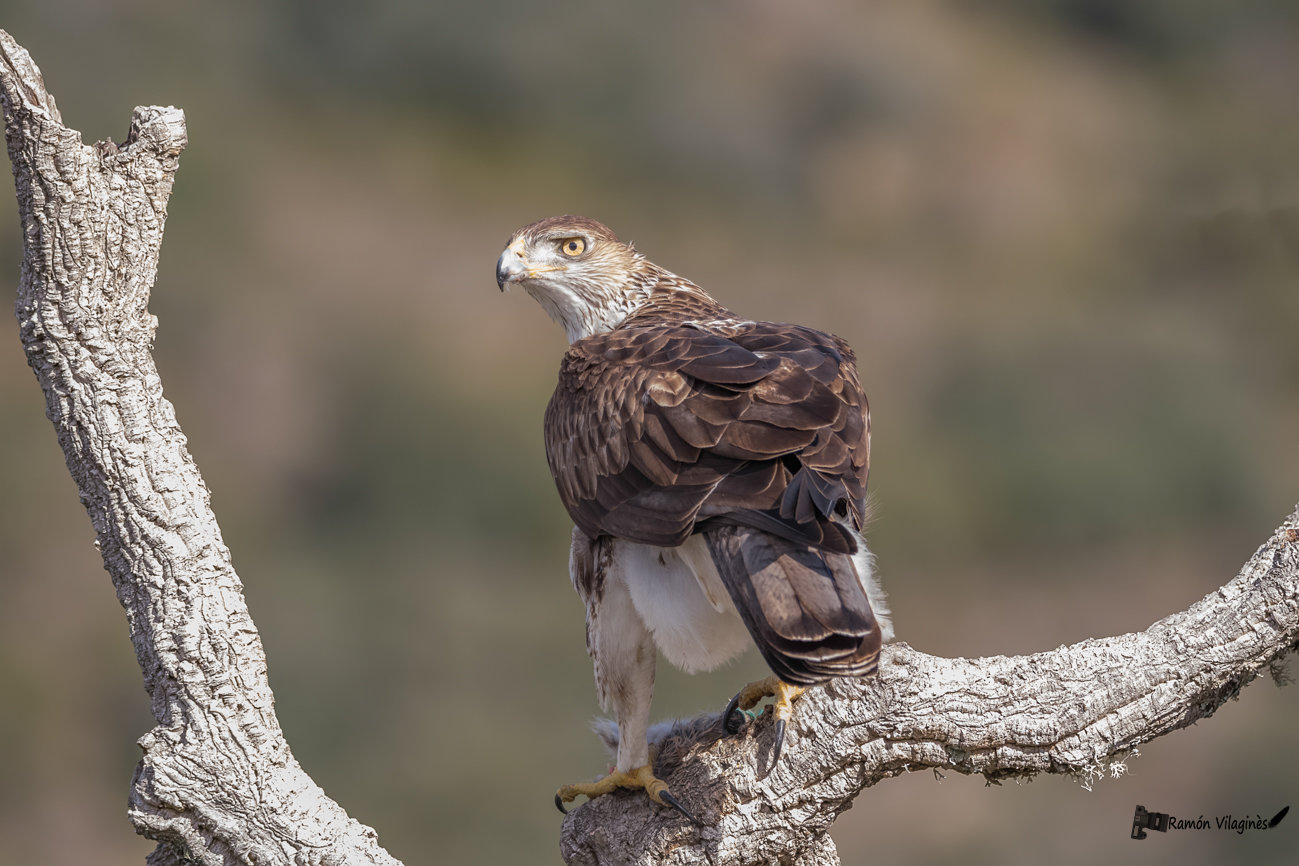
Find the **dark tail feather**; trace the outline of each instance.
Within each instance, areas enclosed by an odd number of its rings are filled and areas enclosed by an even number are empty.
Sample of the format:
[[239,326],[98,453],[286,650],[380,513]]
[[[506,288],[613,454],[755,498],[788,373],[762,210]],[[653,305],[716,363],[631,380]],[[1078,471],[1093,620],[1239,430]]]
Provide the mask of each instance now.
[[823,551],[746,526],[720,526],[704,533],[716,567],[741,616],[772,671],[788,684],[811,685],[837,677],[862,677],[876,672],[881,641],[880,630],[849,556]]

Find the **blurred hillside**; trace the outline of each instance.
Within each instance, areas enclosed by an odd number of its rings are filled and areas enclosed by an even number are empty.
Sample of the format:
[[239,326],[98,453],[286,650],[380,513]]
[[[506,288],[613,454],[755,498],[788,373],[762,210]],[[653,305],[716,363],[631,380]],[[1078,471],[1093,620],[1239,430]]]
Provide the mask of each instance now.
[[[856,347],[874,418],[872,539],[902,639],[930,653],[967,656],[1025,652],[1143,627],[1220,586],[1299,499],[1299,7],[1285,3],[1062,0],[965,4],[599,3],[236,2],[220,4],[12,0],[0,22],[34,56],[68,123],[92,140],[123,137],[135,104],[184,107],[191,141],[181,160],[154,299],[159,369],[206,480],[268,652],[280,716],[295,753],[312,776],[405,862],[558,864],[554,787],[600,773],[606,760],[586,724],[597,711],[579,604],[566,578],[567,522],[545,467],[539,426],[565,340],[527,296],[498,294],[490,271],[512,229],[550,213],[590,214],[746,316],[804,322],[840,333]],[[139,738],[152,724],[122,616],[12,326],[0,356],[0,864],[139,864],[152,845],[131,835],[123,813]],[[1299,692],[1259,682],[1214,719],[1146,746],[1126,777],[1085,789],[1063,777],[989,789],[981,779],[912,775],[865,792],[833,832],[845,862],[1082,863],[1133,852],[1149,863],[1292,862],[1296,825],[1267,834],[1173,833],[1137,844],[1127,838],[1134,804],[1174,814],[1269,814],[1299,799],[1294,727]],[[661,664],[656,715],[714,709],[763,668],[755,657],[728,670],[689,678]],[[14,207],[0,207],[0,272],[17,284],[20,237]]]

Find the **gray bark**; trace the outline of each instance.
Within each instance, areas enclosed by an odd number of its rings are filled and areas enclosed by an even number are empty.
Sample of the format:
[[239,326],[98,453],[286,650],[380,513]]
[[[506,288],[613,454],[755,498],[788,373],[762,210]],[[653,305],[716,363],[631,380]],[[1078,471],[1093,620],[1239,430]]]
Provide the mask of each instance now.
[[147,310],[178,156],[187,143],[184,114],[173,107],[137,107],[125,143],[84,146],[79,133],[64,126],[57,108],[29,54],[0,30],[0,82],[8,150],[13,165],[24,247],[16,311],[26,355],[46,396],[47,409],[126,615],[157,725],[138,742],[144,753],[131,786],[128,815],[138,832],[161,843],[148,860],[155,864],[398,864],[378,844],[374,831],[349,818],[298,766],[280,729],[267,679],[264,652],[200,477],[149,353],[157,321]]
[[[21,338],[123,606],[158,725],[139,741],[144,754],[132,784],[129,815],[138,832],[161,842],[150,863],[397,864],[378,844],[373,831],[349,818],[299,767],[281,733],[267,680],[264,653],[210,505],[208,492],[188,452],[149,352],[156,321],[147,311],[173,178],[186,141],[183,114],[175,108],[136,108],[126,143],[84,146],[77,132],[67,129],[28,54],[0,30],[0,92],[25,241],[17,308]],[[772,725],[764,717],[733,738],[719,738],[715,718],[685,723],[658,743],[657,771],[704,822],[699,828],[636,792],[610,794],[576,810],[564,821],[560,848],[569,864],[838,864],[827,830],[863,788],[904,772],[925,769],[983,774],[991,780],[1051,771],[1091,780],[1121,771],[1124,759],[1137,745],[1208,716],[1299,642],[1299,511],[1287,518],[1234,579],[1187,610],[1139,632],[1022,657],[942,660],[898,643],[884,649],[879,677],[811,690],[798,700],[781,761],[769,771]]]
[[1158,621],[1143,632],[1087,641],[1030,656],[948,659],[929,656],[899,642],[884,648],[877,679],[838,682],[806,692],[797,702],[781,761],[767,773],[772,736],[771,722],[761,719],[736,738],[720,738],[713,717],[686,723],[662,741],[655,770],[706,826],[694,828],[671,809],[652,805],[642,794],[609,795],[573,811],[563,824],[561,849],[568,864],[838,864],[825,832],[863,789],[910,770],[982,774],[991,781],[1047,773],[1068,774],[1087,784],[1124,772],[1124,761],[1138,745],[1207,717],[1266,669],[1281,679],[1280,659],[1299,644],[1299,511],[1295,510],[1255,553],[1235,578],[1187,609]]

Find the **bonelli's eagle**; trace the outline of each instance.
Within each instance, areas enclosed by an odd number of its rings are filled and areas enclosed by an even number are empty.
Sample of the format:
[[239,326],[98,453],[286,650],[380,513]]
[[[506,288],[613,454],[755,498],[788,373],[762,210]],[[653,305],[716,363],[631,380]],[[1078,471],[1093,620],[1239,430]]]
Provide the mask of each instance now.
[[785,723],[800,688],[838,678],[874,674],[882,641],[893,632],[862,533],[869,462],[869,413],[851,348],[841,339],[809,327],[744,319],[729,311],[693,283],[659,267],[594,219],[560,215],[515,231],[497,262],[497,286],[520,285],[563,327],[570,341],[544,421],[546,453],[561,499],[573,521],[570,576],[587,609],[587,641],[601,703],[615,711],[619,735],[615,770],[599,782],[560,787],[556,803],[603,794],[617,787],[642,787],[655,800],[691,814],[652,773],[646,736],[657,651],[686,672],[714,669],[756,643],[774,676],[741,690],[726,711],[724,725],[768,695],[775,696],[777,761]]

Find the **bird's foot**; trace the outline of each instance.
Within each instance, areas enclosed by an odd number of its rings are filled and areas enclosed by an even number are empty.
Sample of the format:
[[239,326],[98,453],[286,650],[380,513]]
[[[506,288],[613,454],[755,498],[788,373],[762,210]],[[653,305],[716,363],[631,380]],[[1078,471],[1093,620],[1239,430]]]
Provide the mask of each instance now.
[[654,802],[674,808],[695,825],[700,823],[680,802],[668,789],[666,783],[654,776],[652,770],[652,765],[647,764],[638,768],[625,772],[615,770],[604,777],[594,782],[565,785],[559,788],[555,796],[555,803],[561,812],[568,813],[564,804],[574,801],[578,796],[586,796],[589,800],[608,793],[617,788],[642,788]]
[[787,721],[792,715],[792,702],[806,689],[784,682],[774,675],[747,685],[731,699],[723,715],[725,729],[728,734],[738,733],[744,718],[742,711],[750,710],[759,704],[765,697],[775,697],[773,704],[773,713],[778,722]]
[[774,675],[747,685],[732,698],[723,714],[723,727],[726,733],[737,734],[743,722],[743,711],[750,710],[768,696],[774,697],[772,710],[775,720],[775,745],[771,765],[776,766],[782,752],[786,723],[792,715],[792,702],[806,690],[802,687],[786,683]]

